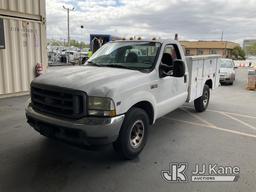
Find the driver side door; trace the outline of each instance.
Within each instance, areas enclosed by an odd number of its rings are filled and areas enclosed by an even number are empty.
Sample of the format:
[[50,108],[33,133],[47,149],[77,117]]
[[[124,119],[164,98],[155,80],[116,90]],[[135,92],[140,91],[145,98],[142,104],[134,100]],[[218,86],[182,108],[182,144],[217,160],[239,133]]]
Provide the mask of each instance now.
[[[185,103],[185,102],[187,98],[187,85],[186,80],[183,75],[183,77],[174,77],[172,72],[169,72],[171,75],[164,77],[159,77],[158,82],[157,103],[158,118],[176,109]],[[176,60],[177,59],[181,59],[181,57],[177,45],[173,44],[170,44],[165,46],[164,51],[163,53],[167,53],[171,55],[172,57],[172,62]],[[173,66],[172,69],[170,70],[173,70]]]

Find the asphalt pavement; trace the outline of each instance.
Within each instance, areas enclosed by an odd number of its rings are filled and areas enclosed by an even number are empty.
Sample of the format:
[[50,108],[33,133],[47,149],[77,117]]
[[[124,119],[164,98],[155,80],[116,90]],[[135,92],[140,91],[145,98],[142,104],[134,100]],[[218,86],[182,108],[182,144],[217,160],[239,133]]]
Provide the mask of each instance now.
[[[245,89],[248,69],[237,69],[236,81],[233,86],[222,86],[212,92],[208,110],[203,113],[194,113],[193,104],[187,104],[158,120],[150,129],[148,142],[144,150],[138,158],[132,161],[123,161],[116,155],[111,146],[107,146],[96,150],[86,150],[48,139],[42,136],[31,128],[26,122],[24,110],[24,105],[29,96],[4,99],[0,99],[0,192],[30,192],[67,191],[82,192],[91,191],[95,192],[110,191],[120,192],[135,191],[145,192],[154,191],[188,191],[192,192],[219,191],[242,191],[253,192],[256,188],[256,111],[256,92]],[[236,182],[191,182],[191,173],[196,164],[203,165],[216,164],[220,166],[237,166],[240,170]],[[186,172],[186,182],[168,182],[163,178],[162,171],[169,171],[169,163],[184,163],[188,166]]]

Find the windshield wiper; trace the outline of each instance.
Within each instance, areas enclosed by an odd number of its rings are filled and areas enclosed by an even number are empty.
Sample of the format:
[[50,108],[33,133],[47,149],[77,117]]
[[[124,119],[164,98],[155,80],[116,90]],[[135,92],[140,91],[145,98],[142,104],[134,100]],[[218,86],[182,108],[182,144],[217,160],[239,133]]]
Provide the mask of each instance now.
[[134,68],[126,67],[128,66],[118,65],[110,64],[108,65],[102,65],[100,66],[107,67],[120,68],[126,69],[135,70]]
[[90,65],[97,66],[103,66],[101,65],[100,65],[92,61],[91,61],[86,62]]

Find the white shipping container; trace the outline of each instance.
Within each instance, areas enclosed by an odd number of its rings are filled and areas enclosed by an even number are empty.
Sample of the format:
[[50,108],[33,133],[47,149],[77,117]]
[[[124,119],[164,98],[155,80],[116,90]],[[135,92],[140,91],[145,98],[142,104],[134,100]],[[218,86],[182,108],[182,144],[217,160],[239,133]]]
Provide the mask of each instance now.
[[24,18],[30,19],[41,20],[45,17],[45,0],[0,0],[0,13],[1,15]]
[[[40,16],[42,7],[37,5],[44,5],[45,0],[40,0],[36,1],[32,0],[0,0],[0,19],[3,19],[4,29],[5,48],[0,50],[0,98],[8,96],[24,94],[29,92],[30,83],[35,77],[35,66],[38,62],[44,64],[44,67],[47,67],[47,61],[46,28],[43,15]],[[6,8],[6,12],[2,11]],[[23,17],[15,17],[18,15]],[[4,14],[8,12],[8,15]],[[45,11],[41,12],[44,14]]]

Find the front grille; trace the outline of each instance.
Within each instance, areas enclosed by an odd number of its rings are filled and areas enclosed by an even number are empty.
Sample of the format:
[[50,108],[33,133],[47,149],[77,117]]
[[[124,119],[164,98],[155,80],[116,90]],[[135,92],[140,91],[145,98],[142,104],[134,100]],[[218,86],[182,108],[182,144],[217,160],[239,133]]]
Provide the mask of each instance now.
[[80,117],[86,116],[86,95],[85,93],[81,91],[64,88],[52,86],[36,84],[31,84],[31,96],[32,106],[35,110],[43,112],[49,114],[70,118],[82,118]]

